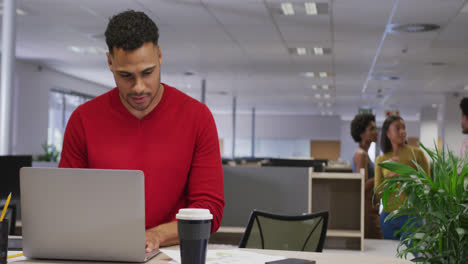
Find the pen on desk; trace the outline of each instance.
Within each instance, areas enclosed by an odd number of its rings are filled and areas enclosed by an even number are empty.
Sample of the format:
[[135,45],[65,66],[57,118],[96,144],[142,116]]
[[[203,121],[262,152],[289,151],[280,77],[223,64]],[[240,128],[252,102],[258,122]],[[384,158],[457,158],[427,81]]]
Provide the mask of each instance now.
[[2,213],[0,217],[0,222],[3,221],[5,215],[11,198],[11,191],[7,199],[3,209]]
[[17,253],[19,254],[8,255],[7,258],[8,259],[19,257],[24,256],[24,254],[22,253]]

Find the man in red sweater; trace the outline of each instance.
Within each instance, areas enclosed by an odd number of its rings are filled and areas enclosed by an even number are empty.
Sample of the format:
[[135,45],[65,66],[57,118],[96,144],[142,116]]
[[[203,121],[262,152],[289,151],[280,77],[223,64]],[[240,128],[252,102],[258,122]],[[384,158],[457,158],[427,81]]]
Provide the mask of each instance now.
[[114,76],[117,87],[106,93],[78,107],[71,116],[67,125],[59,167],[75,168],[130,169],[143,170],[145,177],[146,243],[148,252],[160,247],[179,243],[175,215],[180,208],[208,208],[213,215],[212,233],[218,229],[222,218],[224,203],[223,176],[217,132],[212,114],[206,106],[168,85],[160,83],[160,69],[162,61],[161,48],[158,44],[158,29],[154,22],[142,12],[129,10],[116,15],[110,19],[105,34],[106,40],[109,50],[107,54],[109,67]]

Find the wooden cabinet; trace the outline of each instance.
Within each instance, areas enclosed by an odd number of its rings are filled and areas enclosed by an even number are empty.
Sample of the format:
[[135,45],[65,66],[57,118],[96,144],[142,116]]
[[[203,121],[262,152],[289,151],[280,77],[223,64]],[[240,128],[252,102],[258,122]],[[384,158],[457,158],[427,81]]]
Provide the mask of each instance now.
[[309,212],[329,211],[329,218],[327,236],[325,243],[325,248],[334,249],[354,249],[363,250],[364,234],[364,169],[359,173],[343,173],[313,172],[312,167],[309,172],[309,189],[308,194],[309,208]]

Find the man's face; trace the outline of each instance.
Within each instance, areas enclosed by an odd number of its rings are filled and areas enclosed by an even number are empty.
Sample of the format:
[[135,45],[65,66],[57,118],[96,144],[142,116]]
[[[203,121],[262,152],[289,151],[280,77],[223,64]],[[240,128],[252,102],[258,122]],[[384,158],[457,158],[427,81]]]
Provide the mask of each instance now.
[[463,134],[468,134],[468,117],[466,115],[462,114],[461,126]]
[[113,74],[117,86],[119,90],[119,96],[124,106],[136,117],[141,118],[153,110],[158,103],[162,92],[160,81],[160,68],[162,61],[160,46],[157,46],[150,42],[146,42],[138,49],[131,51],[124,51],[124,49],[113,47],[113,55],[107,54],[109,67]]

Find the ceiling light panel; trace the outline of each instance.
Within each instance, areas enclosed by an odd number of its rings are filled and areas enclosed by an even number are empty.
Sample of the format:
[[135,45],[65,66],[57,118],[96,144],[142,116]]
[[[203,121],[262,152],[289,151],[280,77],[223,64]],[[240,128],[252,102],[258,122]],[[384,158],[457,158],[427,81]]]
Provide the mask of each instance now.
[[89,54],[94,55],[101,54],[105,54],[107,50],[99,47],[91,46],[82,47],[76,46],[69,46],[68,49],[73,52],[81,54]]
[[330,77],[330,74],[326,72],[301,72],[300,75],[304,77],[311,78],[326,78]]
[[327,55],[331,54],[332,50],[330,48],[316,47],[309,48],[305,47],[297,47],[293,48],[289,48],[289,53],[293,55],[306,56],[316,55],[317,56]]
[[316,3],[312,2],[306,2],[305,4],[304,2],[305,10],[307,15],[316,15],[318,14],[317,5]]
[[295,13],[294,8],[292,3],[285,2],[287,3],[281,3],[281,8],[283,15],[294,15]]
[[289,2],[285,1],[281,3],[277,3],[279,1],[267,0],[267,6],[271,9],[277,11],[279,14],[287,16],[308,16],[325,15],[329,14],[329,3],[318,3],[310,1],[295,1]]
[[297,49],[296,47],[296,51],[297,55],[306,55],[307,53],[307,52],[306,48],[300,47],[298,47]]
[[321,47],[314,47],[313,50],[315,55],[323,55],[324,53],[323,48]]

